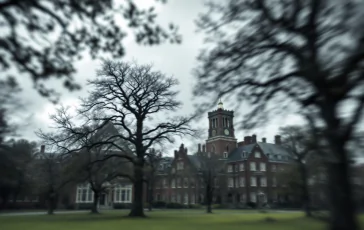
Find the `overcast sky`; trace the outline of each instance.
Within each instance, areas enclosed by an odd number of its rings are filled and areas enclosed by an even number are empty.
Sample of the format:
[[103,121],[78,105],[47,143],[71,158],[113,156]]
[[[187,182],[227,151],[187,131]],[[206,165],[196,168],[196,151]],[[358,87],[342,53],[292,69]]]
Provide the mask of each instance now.
[[[141,64],[146,64],[150,63],[154,64],[154,68],[163,72],[168,75],[172,75],[180,81],[180,90],[179,99],[184,103],[181,113],[186,114],[194,112],[193,101],[195,100],[192,96],[193,81],[192,70],[196,65],[196,57],[201,47],[203,38],[201,34],[197,34],[194,22],[199,12],[203,11],[203,0],[169,0],[167,4],[157,8],[159,20],[163,25],[172,22],[179,26],[183,41],[181,45],[166,44],[154,47],[138,46],[133,40],[133,36],[128,36],[123,42],[126,49],[126,55],[120,60],[136,60]],[[30,79],[24,78],[20,82],[23,89],[22,98],[25,98],[26,110],[29,113],[21,113],[20,120],[27,125],[23,126],[19,133],[24,139],[39,141],[34,133],[37,129],[49,130],[50,123],[49,116],[54,110],[55,106],[46,99],[39,96],[37,92],[32,89],[32,83]],[[60,82],[52,81],[51,85],[58,86],[57,90],[62,92],[61,103],[70,106],[77,106],[79,96],[86,96],[88,90],[85,84],[87,79],[94,78],[96,69],[101,65],[100,60],[92,60],[86,56],[83,60],[77,63],[77,71],[76,80],[83,86],[82,90],[75,93],[71,93],[63,90],[60,86]],[[278,131],[279,127],[284,125],[291,124],[300,123],[300,119],[294,116],[289,116],[289,118],[272,120],[263,128],[247,132],[244,130],[236,130],[236,137],[241,141],[245,135],[257,134],[259,141],[262,137],[266,137],[268,142],[273,142],[274,136]],[[174,150],[183,142],[189,149],[189,153],[197,151],[197,142],[203,143],[207,136],[208,123],[207,114],[202,120],[196,123],[198,127],[206,130],[205,135],[198,140],[192,140],[189,138],[178,139],[171,147],[166,154],[172,154]],[[235,120],[239,120],[247,109],[242,107],[235,111]],[[222,98],[226,109],[232,109],[227,101]],[[154,0],[143,0],[143,2],[149,2],[154,3]],[[26,115],[32,115],[30,119]]]

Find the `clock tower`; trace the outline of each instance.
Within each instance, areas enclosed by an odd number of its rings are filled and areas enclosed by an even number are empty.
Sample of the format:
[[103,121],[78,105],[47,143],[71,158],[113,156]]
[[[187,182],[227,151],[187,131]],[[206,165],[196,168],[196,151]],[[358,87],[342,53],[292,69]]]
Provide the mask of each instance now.
[[212,111],[208,113],[209,125],[208,134],[208,138],[206,141],[206,151],[214,153],[219,155],[223,158],[226,158],[228,153],[235,149],[237,145],[237,139],[235,138],[233,121],[234,113],[233,111],[226,110],[223,108],[223,104],[220,99],[217,110]]

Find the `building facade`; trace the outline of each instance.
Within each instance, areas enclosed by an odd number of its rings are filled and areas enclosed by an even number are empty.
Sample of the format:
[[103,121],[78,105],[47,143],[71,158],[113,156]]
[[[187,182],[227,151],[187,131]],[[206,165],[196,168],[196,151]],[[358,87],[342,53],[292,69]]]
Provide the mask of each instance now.
[[245,136],[243,141],[240,142],[236,139],[233,119],[234,117],[234,111],[224,110],[222,102],[219,102],[217,110],[208,113],[208,138],[203,145],[199,144],[196,152],[192,154],[188,154],[187,148],[182,144],[179,149],[174,152],[174,157],[168,163],[164,163],[161,167],[158,176],[158,180],[154,196],[157,200],[167,202],[173,202],[185,204],[204,203],[204,184],[198,170],[200,164],[198,154],[212,154],[218,157],[221,170],[216,178],[215,186],[214,203],[239,205],[262,202],[263,203],[288,202],[290,198],[280,196],[278,191],[283,185],[278,185],[276,176],[277,172],[285,170],[285,167],[291,162],[290,155],[281,145],[280,136],[275,136],[275,143],[267,143],[266,138],[262,138],[261,142],[257,141],[256,135],[249,136]]

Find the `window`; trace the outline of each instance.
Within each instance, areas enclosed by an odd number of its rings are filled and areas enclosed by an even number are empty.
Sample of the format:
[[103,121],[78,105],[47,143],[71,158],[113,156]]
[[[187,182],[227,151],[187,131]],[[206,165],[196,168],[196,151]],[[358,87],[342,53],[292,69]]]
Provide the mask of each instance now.
[[173,169],[171,171],[173,175],[175,172],[175,168],[171,168]]
[[181,195],[179,194],[177,194],[177,203],[181,203]]
[[211,148],[211,152],[214,153],[215,153],[215,146],[212,146]]
[[191,197],[191,202],[189,203],[194,204],[195,204],[195,194],[192,194]]
[[235,187],[238,188],[239,186],[239,178],[237,176],[235,179]]
[[266,154],[268,159],[270,159],[271,155],[270,157],[270,154]]
[[94,198],[94,194],[92,190],[90,185],[88,184],[84,185],[78,185],[77,188],[76,203],[92,203]]
[[255,203],[257,199],[256,198],[256,194],[253,192],[251,192],[250,195],[250,201]]
[[187,192],[184,196],[184,202],[182,203],[187,204],[189,203],[189,197]]
[[261,177],[260,180],[260,186],[263,187],[267,187],[267,181],[266,177]]
[[229,188],[233,188],[234,186],[234,182],[233,178],[228,178],[228,186]]
[[228,157],[228,153],[226,152],[224,152],[223,155],[224,158],[227,158]]
[[263,162],[261,162],[260,165],[260,171],[266,171],[266,164]]
[[229,152],[229,146],[227,144],[226,148],[226,152]]
[[176,183],[175,179],[172,179],[171,183],[171,187],[174,188],[176,187]]
[[183,186],[184,188],[188,188],[188,178],[184,178]]
[[190,180],[190,185],[193,189],[195,186],[195,180],[196,179],[192,178]]
[[241,202],[244,203],[246,202],[246,195],[244,192],[241,196]]
[[174,203],[176,202],[176,196],[177,195],[173,194],[171,196],[171,202]]
[[239,165],[239,169],[240,171],[244,171],[245,170],[244,163],[240,163]]
[[250,171],[256,171],[256,163],[254,162],[250,162]]
[[245,187],[245,178],[244,177],[240,177],[239,184],[240,187]]
[[211,159],[211,153],[209,152],[207,154],[209,159],[210,157]]
[[250,186],[255,187],[257,186],[257,178],[254,176],[252,176],[250,182]]
[[233,166],[232,165],[228,165],[228,170],[226,171],[230,172],[233,172]]
[[200,188],[204,188],[204,181],[201,177],[200,180]]
[[163,186],[164,188],[168,188],[168,185],[167,180],[165,177],[163,180]]
[[118,186],[114,188],[114,202],[117,203],[131,203],[132,201],[132,185],[123,186],[119,185]]
[[216,178],[214,178],[214,187],[219,187],[218,183],[218,179]]
[[271,169],[272,172],[276,172],[276,165],[272,165],[271,167],[272,171]]
[[180,188],[181,188],[181,178],[177,178],[177,187]]
[[275,177],[273,177],[272,180],[272,186],[275,187],[276,187],[277,183],[277,181]]
[[177,165],[177,170],[183,170],[184,166],[184,163],[182,162],[178,162]]
[[237,163],[235,166],[235,170],[233,171],[238,172],[239,170],[239,165]]
[[255,158],[261,158],[261,156],[260,152],[256,151],[255,154]]

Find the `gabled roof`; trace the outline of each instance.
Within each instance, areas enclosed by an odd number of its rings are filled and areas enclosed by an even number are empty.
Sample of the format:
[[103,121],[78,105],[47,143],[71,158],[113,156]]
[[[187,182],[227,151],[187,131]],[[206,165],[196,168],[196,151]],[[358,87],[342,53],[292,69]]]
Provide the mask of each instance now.
[[269,159],[270,161],[279,162],[285,162],[289,161],[289,156],[290,156],[289,152],[285,148],[280,145],[270,143],[258,142],[256,143],[247,145],[239,147],[234,150],[230,153],[227,161],[230,162],[238,161],[247,159],[250,155],[252,152],[253,148],[257,145],[259,146],[263,153],[267,156],[269,155]]
[[192,164],[196,169],[199,169],[201,164],[200,165],[200,160],[198,156],[196,155],[187,155],[188,158]]

